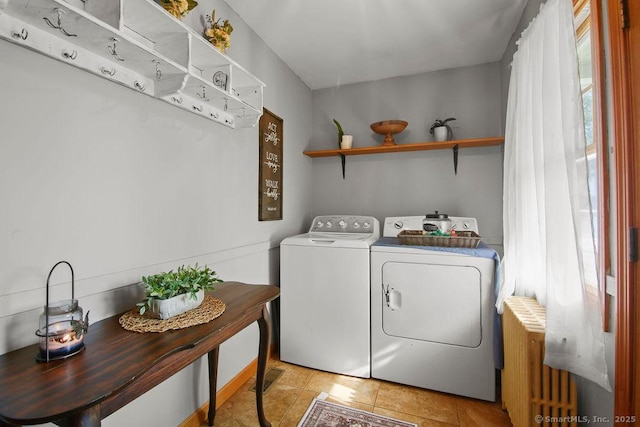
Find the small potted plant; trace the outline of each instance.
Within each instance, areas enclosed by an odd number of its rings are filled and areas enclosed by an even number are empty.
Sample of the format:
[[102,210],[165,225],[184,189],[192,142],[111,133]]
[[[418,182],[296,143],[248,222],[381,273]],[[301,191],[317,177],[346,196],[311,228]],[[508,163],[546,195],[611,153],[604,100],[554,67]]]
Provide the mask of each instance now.
[[160,3],[163,8],[169,13],[175,17],[180,20],[190,11],[198,5],[197,1],[191,0],[161,0]]
[[350,149],[352,146],[353,137],[352,135],[344,134],[341,124],[335,119],[333,119],[338,131],[338,144],[339,148],[344,149]]
[[138,305],[140,314],[148,313],[150,317],[162,319],[166,319],[182,313],[197,307],[203,302],[205,290],[213,290],[216,283],[222,282],[209,267],[198,268],[197,262],[194,267],[190,266],[179,266],[176,272],[172,270],[149,276],[141,277],[145,287],[146,299]]
[[436,141],[440,142],[448,140],[452,138],[452,129],[447,123],[451,121],[456,120],[455,118],[448,118],[444,120],[436,119],[432,126],[430,128],[429,133],[435,136]]

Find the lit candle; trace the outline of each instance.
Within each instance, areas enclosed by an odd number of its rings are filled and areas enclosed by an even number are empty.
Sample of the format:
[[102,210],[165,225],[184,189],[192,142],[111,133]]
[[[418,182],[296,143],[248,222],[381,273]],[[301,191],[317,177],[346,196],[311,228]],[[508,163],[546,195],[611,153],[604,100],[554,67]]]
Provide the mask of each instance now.
[[71,322],[60,322],[49,325],[49,331],[48,335],[42,334],[39,346],[42,359],[53,359],[68,356],[74,354],[83,348],[84,333],[77,334],[72,323],[78,323],[71,320]]

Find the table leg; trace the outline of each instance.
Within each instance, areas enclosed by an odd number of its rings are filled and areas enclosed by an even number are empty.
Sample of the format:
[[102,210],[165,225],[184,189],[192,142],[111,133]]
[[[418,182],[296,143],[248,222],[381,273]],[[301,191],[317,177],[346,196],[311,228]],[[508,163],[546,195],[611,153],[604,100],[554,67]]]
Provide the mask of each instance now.
[[263,308],[262,317],[258,321],[260,336],[258,361],[256,385],[256,402],[259,421],[261,427],[271,427],[271,423],[266,418],[264,414],[263,401],[263,396],[264,384],[270,339],[270,330],[269,313],[265,304]]
[[217,372],[219,351],[219,347],[217,346],[208,353],[209,384],[209,395],[210,393],[208,416],[208,425],[213,427],[215,418],[216,408],[216,402],[217,380]]
[[60,427],[101,427],[101,419],[100,404],[91,407],[83,411],[64,419],[53,422]]

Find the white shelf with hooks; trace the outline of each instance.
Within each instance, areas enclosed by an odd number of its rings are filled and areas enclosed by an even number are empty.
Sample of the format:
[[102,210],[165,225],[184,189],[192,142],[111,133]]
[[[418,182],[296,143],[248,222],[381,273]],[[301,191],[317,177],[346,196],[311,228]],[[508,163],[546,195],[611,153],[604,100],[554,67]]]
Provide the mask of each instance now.
[[231,128],[255,126],[262,113],[264,83],[251,74],[230,58],[221,53],[199,34],[168,14],[157,4],[150,0],[83,1],[79,0],[5,0],[0,3],[0,38],[64,62],[110,80]]

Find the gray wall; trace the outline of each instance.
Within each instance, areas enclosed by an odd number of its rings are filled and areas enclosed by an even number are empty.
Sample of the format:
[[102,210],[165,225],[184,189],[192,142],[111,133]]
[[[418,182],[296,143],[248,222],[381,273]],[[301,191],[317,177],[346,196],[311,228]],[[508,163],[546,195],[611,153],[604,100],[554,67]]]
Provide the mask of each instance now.
[[[60,259],[68,259],[76,270],[76,292],[84,309],[91,309],[91,323],[129,308],[139,298],[138,277],[185,263],[210,264],[224,279],[261,283],[278,283],[278,243],[283,237],[303,231],[313,215],[343,213],[375,215],[380,220],[392,215],[419,215],[436,209],[450,214],[477,216],[482,237],[502,241],[502,147],[461,149],[457,176],[453,174],[451,150],[354,156],[347,158],[347,179],[342,181],[339,158],[309,159],[302,150],[332,148],[337,145],[334,117],[354,136],[354,146],[377,145],[383,138],[368,129],[373,121],[404,118],[410,126],[395,138],[398,143],[429,141],[428,128],[435,118],[456,117],[453,128],[456,138],[503,136],[509,63],[519,34],[537,12],[540,0],[531,0],[502,62],[321,90],[312,93],[240,18],[223,3],[204,0],[184,21],[197,29],[201,15],[216,7],[217,15],[232,20],[235,30],[229,55],[266,83],[265,106],[284,119],[284,221],[257,222],[257,129],[230,130],[120,86],[0,40],[0,93],[4,99],[0,107],[0,302],[0,354],[36,341],[34,332],[45,299],[44,286],[49,268]],[[206,401],[206,363],[196,363],[106,419],[104,426],[129,425],[150,426],[178,424]],[[257,328],[251,327],[222,346],[219,381],[221,387],[256,356]],[[612,395],[594,387],[580,383],[580,414],[612,415]],[[53,278],[54,298],[68,295],[67,273],[62,269]]]
[[[309,220],[311,201],[310,160],[301,154],[311,135],[311,92],[232,10],[215,1],[217,15],[230,18],[235,28],[230,55],[267,84],[264,105],[284,119],[284,221],[258,222],[258,128],[232,130],[149,97],[4,41],[0,41],[0,95],[0,257],[0,354],[35,342],[35,333],[45,300],[45,284],[48,271],[61,258],[71,262],[76,272],[76,296],[85,310],[91,310],[90,323],[133,307],[140,297],[139,287],[131,285],[145,275],[189,263],[209,264],[223,279],[262,284],[278,282],[278,244],[283,237],[303,231]],[[179,424],[206,401],[206,362],[194,364],[105,420],[104,425],[158,426]],[[257,357],[258,327],[252,326],[221,347],[219,388]],[[59,268],[52,278],[52,301],[70,297],[69,270]],[[213,0],[202,0],[185,22],[194,25],[215,6]]]
[[[346,157],[346,180],[342,179],[339,157],[313,159],[312,177],[313,185],[313,214],[333,214],[338,213],[372,215],[383,221],[386,216],[421,215],[435,210],[452,215],[478,217],[481,235],[494,243],[502,243],[502,146],[459,149],[458,175],[454,175],[452,150],[434,150],[404,153],[391,153]],[[385,137],[371,132],[370,124],[380,120],[401,119],[409,123],[406,129],[395,137],[397,144],[430,141],[434,139],[427,131],[435,119],[457,117],[452,124],[455,139],[502,136],[500,100],[500,63],[491,63],[477,66],[440,71],[313,91],[313,131],[309,149],[329,149],[337,146],[337,130],[331,119],[336,118],[342,125],[345,132],[354,135],[354,147],[379,145]]]
[[[605,417],[611,421],[608,423],[592,422],[592,425],[613,425],[613,411],[614,395],[589,381],[574,375],[578,388],[578,414],[586,417],[590,420],[601,419]],[[516,43],[520,38],[522,31],[527,28],[532,19],[538,14],[540,7],[546,1],[538,0],[529,0],[519,24],[503,56],[501,63],[502,108],[503,126],[504,127],[504,117],[506,117],[507,97],[509,84],[510,66],[513,56],[517,49]],[[613,387],[615,336],[613,332],[605,333],[606,355],[610,379]],[[615,318],[615,298],[611,298],[612,318]],[[611,215],[612,219],[616,215]],[[611,321],[612,326],[615,321]]]

